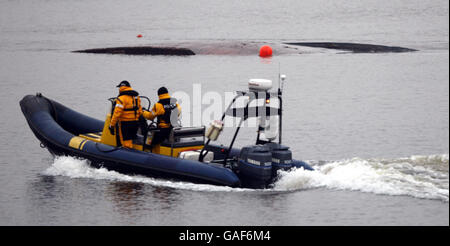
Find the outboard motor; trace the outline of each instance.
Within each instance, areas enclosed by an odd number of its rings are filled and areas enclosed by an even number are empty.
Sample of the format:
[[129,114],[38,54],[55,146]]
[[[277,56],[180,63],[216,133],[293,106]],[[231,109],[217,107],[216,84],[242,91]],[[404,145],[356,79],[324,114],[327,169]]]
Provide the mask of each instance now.
[[271,162],[272,160],[272,173],[273,177],[277,177],[277,171],[280,170],[289,170],[292,166],[292,153],[289,149],[289,147],[282,145],[278,143],[271,142],[265,144],[270,150],[272,157]]
[[272,177],[272,155],[268,146],[258,145],[253,145],[251,146],[247,146],[242,148],[239,156],[238,165],[239,175],[242,176],[241,182],[248,184],[250,186],[257,188],[264,188],[268,184]]

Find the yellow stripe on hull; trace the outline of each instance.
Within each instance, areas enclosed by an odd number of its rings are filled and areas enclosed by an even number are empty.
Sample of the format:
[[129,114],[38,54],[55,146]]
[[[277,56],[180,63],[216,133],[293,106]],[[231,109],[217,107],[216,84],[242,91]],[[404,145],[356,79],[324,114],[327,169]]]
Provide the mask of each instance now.
[[101,135],[97,135],[92,133],[88,133],[86,134],[80,134],[79,137],[83,137],[82,138],[90,140],[96,142],[101,143]]
[[68,145],[73,148],[76,149],[82,150],[84,146],[88,140],[84,138],[76,136],[74,136],[70,141]]

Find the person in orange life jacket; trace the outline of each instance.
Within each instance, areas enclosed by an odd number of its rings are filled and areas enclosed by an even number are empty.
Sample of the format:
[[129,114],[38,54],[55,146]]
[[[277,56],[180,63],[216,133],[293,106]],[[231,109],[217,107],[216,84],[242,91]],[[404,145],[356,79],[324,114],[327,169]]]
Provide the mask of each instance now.
[[172,128],[178,125],[178,117],[181,112],[181,106],[177,103],[175,98],[171,98],[166,87],[162,87],[158,89],[158,94],[159,100],[153,107],[151,111],[144,110],[143,113],[144,118],[149,120],[153,120],[157,117],[157,122],[158,130],[154,134],[151,142],[151,146],[154,146],[160,143],[169,137]]
[[123,81],[115,87],[119,87],[119,94],[113,106],[115,105],[111,119],[109,128],[110,132],[114,135],[114,131],[119,134],[116,134],[117,144],[119,147],[121,145],[126,148],[133,148],[132,140],[135,138],[139,127],[139,118],[143,113],[141,102],[139,97],[139,93],[132,89],[130,83],[127,81]]

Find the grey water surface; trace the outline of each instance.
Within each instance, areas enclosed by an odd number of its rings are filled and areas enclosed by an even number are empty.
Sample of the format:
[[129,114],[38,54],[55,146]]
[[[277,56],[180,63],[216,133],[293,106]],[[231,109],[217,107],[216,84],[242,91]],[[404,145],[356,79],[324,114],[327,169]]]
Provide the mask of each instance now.
[[[449,166],[449,4],[447,0],[319,1],[314,0],[296,1],[186,1],[180,0],[158,1],[135,0],[127,1],[58,1],[54,0],[12,1],[0,0],[0,98],[2,121],[0,125],[0,225],[444,225],[449,226]],[[204,95],[217,95],[225,108],[225,93],[245,89],[250,78],[273,79],[276,88],[278,72],[288,75],[284,90],[283,144],[289,145],[295,158],[308,161],[317,171],[295,170],[281,174],[281,179],[272,188],[264,190],[241,189],[125,175],[103,169],[90,168],[86,161],[67,157],[54,158],[40,144],[29,128],[19,106],[19,101],[26,95],[38,92],[86,115],[103,120],[109,108],[108,98],[117,95],[116,83],[127,79],[137,91],[156,100],[156,90],[164,84],[171,92],[183,92],[193,99],[182,103],[183,111],[195,114],[208,111],[211,102]],[[318,48],[299,48],[298,54],[282,54],[263,59],[256,54],[172,56],[137,56],[75,53],[71,51],[94,48],[133,46],[185,42],[218,43],[223,42],[330,42],[361,43],[405,47],[418,51],[402,53],[356,53]],[[237,142],[240,147],[254,142],[256,129],[248,127],[242,130]],[[231,139],[232,129],[226,129],[220,139],[224,144]],[[201,107],[193,107],[199,87],[203,101]]]

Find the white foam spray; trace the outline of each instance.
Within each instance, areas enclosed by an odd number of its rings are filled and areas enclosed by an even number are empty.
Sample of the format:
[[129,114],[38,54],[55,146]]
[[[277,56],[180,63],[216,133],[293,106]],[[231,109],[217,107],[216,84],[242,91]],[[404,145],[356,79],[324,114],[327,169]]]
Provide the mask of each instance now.
[[239,189],[223,186],[219,186],[204,184],[196,184],[188,182],[166,180],[154,178],[135,175],[127,175],[108,170],[105,168],[95,168],[90,166],[88,160],[75,158],[66,156],[55,157],[53,164],[43,172],[43,175],[56,176],[66,176],[72,178],[86,178],[124,182],[135,182],[149,184],[155,186],[198,191],[241,191],[252,190],[250,189]]
[[[449,181],[448,154],[443,155],[417,156],[387,160],[383,159],[367,159],[355,158],[346,160],[327,162],[313,165],[315,171],[309,171],[302,168],[292,170],[287,172],[279,171],[280,178],[271,189],[267,189],[261,192],[274,192],[322,188],[357,191],[388,195],[405,195],[420,198],[441,200],[447,202],[449,201]],[[141,176],[135,176],[127,175],[101,168],[92,168],[87,160],[63,156],[55,158],[53,164],[43,172],[44,175],[57,176],[66,176],[72,178],[85,178],[127,182],[136,182],[178,189],[184,189],[196,191],[215,191],[252,192],[261,190],[244,189],[221,186],[166,180]]]
[[415,156],[390,160],[378,159],[371,159],[367,160],[358,158],[340,161],[336,161],[314,166],[316,171],[311,172],[303,169],[298,169],[287,172],[280,172],[281,178],[274,184],[274,189],[285,190],[293,190],[317,188],[322,187],[331,189],[367,192],[378,194],[393,195],[406,195],[419,198],[432,199],[436,199],[448,202],[449,198],[448,157],[448,153],[444,155],[422,156]]

